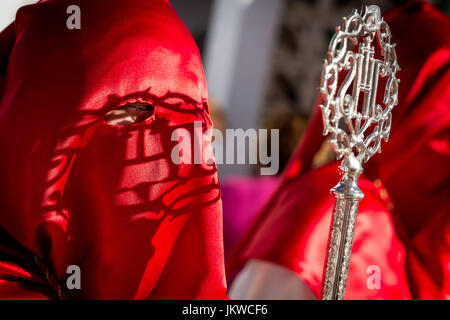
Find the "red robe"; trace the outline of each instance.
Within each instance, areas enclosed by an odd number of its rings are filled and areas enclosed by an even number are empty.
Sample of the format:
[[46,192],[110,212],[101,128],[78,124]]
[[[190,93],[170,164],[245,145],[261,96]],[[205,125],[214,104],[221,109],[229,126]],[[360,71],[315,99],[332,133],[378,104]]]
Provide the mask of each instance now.
[[[346,299],[441,299],[450,298],[450,52],[450,19],[429,4],[418,1],[414,1],[395,9],[385,15],[397,46],[398,61],[402,70],[398,75],[401,80],[399,91],[399,104],[394,109],[390,141],[381,145],[382,153],[374,156],[367,164],[364,175],[359,179],[359,185],[366,197],[361,201],[357,219],[346,294]],[[339,180],[336,162],[313,170],[311,166],[313,156],[323,142],[321,116],[316,109],[308,129],[290,163],[283,174],[281,185],[260,215],[235,253],[228,270],[232,278],[248,259],[259,259],[279,264],[293,271],[320,297],[325,256],[334,198],[329,191]],[[368,278],[372,275],[373,266],[379,267],[381,278],[380,289],[367,286]]]
[[[168,2],[163,0],[83,0],[77,1],[49,0],[19,9],[14,23],[0,35],[0,254],[0,298],[42,298],[57,297],[99,299],[107,298],[122,299],[213,299],[225,297],[226,289],[223,261],[222,212],[216,166],[204,163],[175,165],[171,160],[171,151],[178,142],[171,139],[171,133],[177,128],[184,128],[193,134],[193,121],[200,121],[203,131],[212,127],[207,102],[207,88],[199,52],[189,33]],[[155,114],[143,122],[127,126],[112,126],[103,120],[106,113],[127,103],[144,102],[154,106]],[[69,265],[78,265],[81,271],[81,289],[67,290],[65,281]],[[66,23],[71,14],[65,11],[73,3],[81,8],[81,29],[68,30]]]

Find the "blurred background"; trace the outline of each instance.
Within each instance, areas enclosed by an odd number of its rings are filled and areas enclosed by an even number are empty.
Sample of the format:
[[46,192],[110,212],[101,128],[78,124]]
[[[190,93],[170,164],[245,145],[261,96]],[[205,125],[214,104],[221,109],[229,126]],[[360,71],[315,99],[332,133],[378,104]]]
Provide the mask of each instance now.
[[[198,45],[202,56],[209,89],[211,112],[216,128],[223,130],[227,128],[275,128],[280,130],[279,173],[283,169],[305,128],[318,93],[322,65],[328,45],[336,25],[354,8],[359,9],[364,5],[377,4],[383,12],[406,1],[382,0],[361,1],[349,0],[171,0],[172,5],[191,33]],[[218,165],[221,180],[224,210],[224,229],[226,256],[239,239],[277,184],[277,176],[260,177],[256,165]],[[13,21],[17,10],[21,6],[37,2],[28,0],[1,0],[0,5],[0,30]],[[443,11],[450,15],[450,0],[429,0]],[[318,163],[326,161],[330,154],[325,151]]]
[[[378,4],[383,12],[406,1],[398,0],[373,0],[367,1],[345,0],[171,0],[170,2],[193,36],[200,50],[203,59],[215,124],[218,129],[231,128],[280,128],[280,172],[281,172],[304,129],[318,93],[322,64],[329,41],[342,17],[349,14],[353,8],[360,9],[362,5]],[[37,2],[37,0],[1,0],[0,5],[0,31],[13,21],[17,10],[21,6]],[[218,168],[223,180],[236,175],[255,175],[258,171],[250,165],[223,165]],[[450,14],[450,0],[429,0],[447,14]]]

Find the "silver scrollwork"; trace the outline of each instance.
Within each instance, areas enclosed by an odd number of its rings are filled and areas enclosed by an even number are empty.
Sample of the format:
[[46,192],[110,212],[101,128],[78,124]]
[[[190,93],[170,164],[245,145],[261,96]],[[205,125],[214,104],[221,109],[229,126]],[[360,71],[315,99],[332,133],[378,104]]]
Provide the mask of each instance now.
[[[396,57],[395,44],[391,44],[391,35],[389,27],[381,17],[379,8],[375,6],[368,6],[362,16],[355,9],[349,17],[343,18],[343,25],[336,28],[336,32],[329,45],[328,56],[324,63],[320,91],[324,99],[324,103],[320,107],[322,111],[324,131],[323,135],[330,135],[329,141],[339,160],[340,158],[351,153],[359,160],[365,162],[380,149],[381,139],[388,141],[392,117],[391,111],[398,101],[398,90],[399,80],[396,76],[396,72],[400,70]],[[382,104],[376,103],[379,76],[387,78]],[[372,44],[376,37],[381,51],[382,60],[374,58],[375,48]],[[338,89],[339,77],[345,69],[347,75]],[[357,53],[349,49],[351,44],[358,47]],[[363,94],[363,102],[358,101]],[[351,92],[347,91],[352,84]]]

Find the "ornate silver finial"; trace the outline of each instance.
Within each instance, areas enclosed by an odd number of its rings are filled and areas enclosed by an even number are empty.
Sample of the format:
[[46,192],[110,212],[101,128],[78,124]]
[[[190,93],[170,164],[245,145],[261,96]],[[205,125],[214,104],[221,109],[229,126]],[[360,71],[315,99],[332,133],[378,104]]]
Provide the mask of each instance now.
[[[397,62],[395,44],[391,44],[391,34],[387,23],[380,17],[380,9],[376,6],[370,6],[365,9],[364,15],[360,15],[355,9],[351,15],[343,19],[343,25],[336,28],[336,32],[329,45],[328,57],[324,63],[320,90],[324,99],[324,104],[320,106],[322,110],[324,129],[324,135],[330,134],[330,143],[338,158],[352,154],[360,160],[365,162],[378,151],[382,139],[388,140],[392,118],[391,110],[397,104],[399,79],[396,78],[396,72],[400,69]],[[383,100],[381,105],[376,103],[379,76],[387,77]],[[374,57],[375,49],[372,43],[377,38],[383,60],[379,60]],[[338,87],[339,75],[345,70],[347,74],[339,89]],[[352,51],[348,48],[350,44],[357,46],[357,52]],[[361,104],[360,98],[362,92],[365,98]],[[353,81],[351,92],[348,91]]]
[[[398,86],[400,81],[395,75],[399,69],[395,49],[395,44],[391,44],[391,33],[387,24],[381,17],[379,7],[373,5],[365,8],[362,15],[356,9],[347,17],[343,18],[343,25],[336,28],[336,32],[329,45],[328,56],[324,63],[320,91],[325,101],[321,106],[324,128],[323,135],[329,135],[329,141],[339,160],[343,158],[340,168],[342,175],[341,182],[331,190],[336,196],[336,205],[330,235],[327,262],[324,274],[322,299],[343,299],[344,295],[353,239],[355,221],[359,202],[364,196],[358,187],[357,180],[362,171],[362,163],[368,161],[377,151],[381,152],[380,146],[382,139],[388,141],[392,117],[391,111],[398,101]],[[383,98],[381,104],[377,103],[378,77],[386,78]],[[377,41],[380,53],[376,52],[376,42]],[[381,59],[376,58],[377,54]]]

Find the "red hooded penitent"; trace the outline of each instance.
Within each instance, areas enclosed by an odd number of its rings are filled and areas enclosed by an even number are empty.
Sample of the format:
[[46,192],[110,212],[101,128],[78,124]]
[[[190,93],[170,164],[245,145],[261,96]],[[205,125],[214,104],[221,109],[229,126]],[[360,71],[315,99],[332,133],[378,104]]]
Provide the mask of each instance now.
[[[216,167],[205,163],[176,165],[171,160],[171,152],[178,141],[172,141],[171,134],[177,128],[184,128],[194,135],[193,122],[199,120],[204,130],[212,127],[207,102],[207,89],[199,52],[192,38],[168,2],[163,0],[105,0],[87,1],[46,0],[20,9],[14,23],[0,35],[0,225],[3,230],[0,239],[0,298],[43,298],[60,296],[72,298],[155,299],[169,299],[223,298],[226,293],[223,259],[221,202]],[[127,104],[139,102],[153,106],[154,114],[142,122],[126,126],[110,125],[104,121],[106,113]],[[81,271],[81,290],[66,290],[65,281],[69,265],[79,266]],[[81,28],[72,30],[67,27],[67,8],[75,3],[81,10]]]

